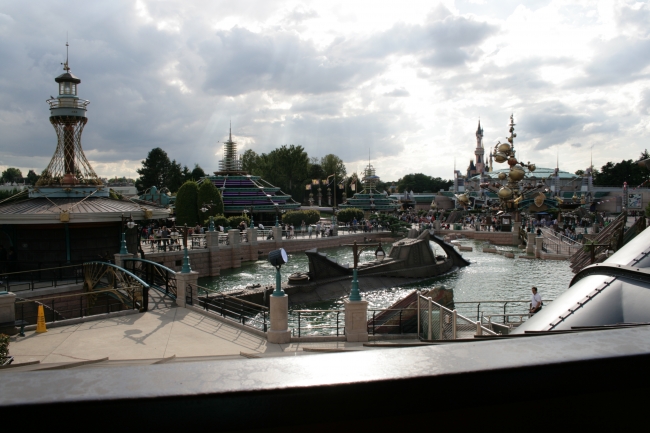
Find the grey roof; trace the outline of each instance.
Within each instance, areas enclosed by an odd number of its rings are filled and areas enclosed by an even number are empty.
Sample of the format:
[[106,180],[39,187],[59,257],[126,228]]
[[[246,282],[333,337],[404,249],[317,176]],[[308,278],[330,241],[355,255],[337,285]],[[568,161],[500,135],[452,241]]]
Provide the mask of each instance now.
[[[526,170],[526,179],[543,179],[547,178],[553,174],[555,170],[554,168],[537,167],[535,171],[531,173]],[[498,179],[498,174],[502,172],[508,174],[510,169],[508,168],[494,170],[486,173],[484,173],[492,179]],[[572,179],[579,178],[580,176],[567,172],[560,170],[559,175],[560,179]],[[470,178],[477,181],[480,180],[480,175],[477,175]]]
[[152,211],[151,218],[155,219],[168,217],[169,213],[167,209],[147,203],[143,204],[125,200],[116,200],[100,197],[90,197],[85,199],[76,198],[32,198],[0,205],[0,224],[29,224],[56,223],[60,221],[60,214],[67,211],[70,215],[70,222],[87,222],[120,221],[123,213],[126,217],[130,215],[136,220],[145,219],[145,210]]

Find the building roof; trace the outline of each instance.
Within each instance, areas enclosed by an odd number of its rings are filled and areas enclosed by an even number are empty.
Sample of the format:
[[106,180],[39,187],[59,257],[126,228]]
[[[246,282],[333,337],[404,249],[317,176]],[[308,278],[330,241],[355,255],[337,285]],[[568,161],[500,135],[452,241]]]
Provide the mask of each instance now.
[[[549,168],[537,167],[535,171],[530,174],[527,170],[526,179],[545,179],[554,174],[555,170],[554,168]],[[494,180],[498,179],[499,172],[509,174],[509,168],[505,168],[483,173],[487,176]],[[580,177],[580,176],[567,172],[560,170],[559,175],[560,179],[575,179]],[[481,176],[477,175],[470,178],[470,180],[476,181],[480,181],[480,177]]]
[[85,199],[75,198],[32,198],[0,205],[0,224],[54,224],[62,222],[61,213],[69,214],[69,223],[120,221],[123,216],[130,216],[135,220],[168,218],[169,214],[167,209],[149,204],[144,204],[127,200],[116,200],[100,197],[90,197]]

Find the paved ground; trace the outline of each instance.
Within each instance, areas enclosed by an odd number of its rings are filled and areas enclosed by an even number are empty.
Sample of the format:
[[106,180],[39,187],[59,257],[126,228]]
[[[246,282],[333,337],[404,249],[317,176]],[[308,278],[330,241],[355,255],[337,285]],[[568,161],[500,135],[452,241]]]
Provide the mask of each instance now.
[[[124,360],[165,358],[174,355],[178,358],[204,356],[239,356],[241,352],[263,354],[273,356],[298,352],[306,347],[317,348],[352,348],[365,349],[361,343],[333,342],[313,343],[271,344],[265,339],[233,327],[204,315],[182,308],[162,305],[159,309],[155,309],[149,312],[61,327],[49,328],[47,333],[37,334],[33,331],[27,332],[25,337],[13,337],[10,346],[10,354],[14,356],[16,364],[36,360],[42,363],[56,363],[98,359],[107,357],[111,360]],[[408,340],[411,344],[416,341]]]

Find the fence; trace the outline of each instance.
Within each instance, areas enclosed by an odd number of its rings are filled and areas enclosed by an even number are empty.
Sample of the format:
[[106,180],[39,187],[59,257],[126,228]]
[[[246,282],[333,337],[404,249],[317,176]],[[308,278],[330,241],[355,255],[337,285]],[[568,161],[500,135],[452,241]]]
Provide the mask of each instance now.
[[[509,323],[509,315],[517,316],[521,315],[525,316],[529,316],[529,308],[530,300],[481,300],[479,301],[464,301],[454,302],[455,308],[462,314],[467,317],[476,317],[476,321],[483,321],[483,317],[491,316],[504,318],[504,323]],[[517,311],[508,311],[508,307],[517,306]],[[544,303],[549,303],[553,300],[545,300]]]
[[[230,295],[193,284],[188,284],[187,290],[186,303],[203,308],[207,311],[211,311],[223,317],[253,328],[262,330],[266,333],[270,324],[268,307],[253,303]],[[193,298],[194,289],[196,288],[197,298]]]
[[158,263],[142,259],[130,258],[132,259],[123,259],[124,268],[143,280],[152,287],[175,299],[177,295],[177,287],[176,272]]
[[394,334],[417,333],[417,308],[405,308],[403,309],[378,309],[368,310],[368,333],[372,335],[381,334]]
[[289,326],[292,330],[292,336],[302,337],[303,336],[314,336],[318,335],[325,336],[341,336],[345,335],[345,312],[342,310],[291,310],[289,316]]
[[[8,272],[0,274],[0,286],[4,285],[4,290],[15,292],[62,286],[62,285],[77,284],[83,282],[84,278],[83,264],[75,264],[66,266],[39,268],[31,270],[12,272]],[[43,262],[33,262],[39,265]],[[1,262],[6,264],[12,262]],[[20,264],[25,266],[25,263]]]
[[421,340],[446,340],[467,339],[474,338],[475,335],[497,335],[493,331],[481,325],[480,320],[475,322],[460,314],[455,310],[451,310],[421,295],[418,295],[418,317],[417,321],[418,325],[417,334]]
[[34,300],[28,300],[18,297],[15,303],[15,314],[16,320],[23,320],[30,324],[36,324],[39,304],[44,306],[45,322],[51,323],[62,320],[85,317],[130,309],[140,309],[137,300],[142,290],[141,286],[121,289],[130,295],[126,297],[116,289],[110,289],[83,293],[62,295]]

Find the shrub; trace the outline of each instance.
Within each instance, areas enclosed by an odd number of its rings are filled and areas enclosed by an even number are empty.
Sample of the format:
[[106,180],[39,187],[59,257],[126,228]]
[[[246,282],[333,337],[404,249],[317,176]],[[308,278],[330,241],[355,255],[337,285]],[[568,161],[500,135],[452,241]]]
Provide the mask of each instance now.
[[199,188],[197,183],[193,181],[186,181],[177,192],[175,205],[176,215],[176,225],[181,226],[185,224],[192,226],[196,225],[199,220],[197,202]]
[[337,220],[344,223],[351,222],[355,217],[358,221],[364,218],[364,214],[363,210],[356,208],[345,208],[340,211],[337,216]]
[[[214,220],[215,230],[218,230],[218,227],[221,226],[225,228],[229,225],[228,218],[227,218],[223,215],[217,215],[213,218]],[[210,224],[209,217],[208,219],[204,220],[204,225],[205,227],[209,227],[209,222]]]
[[320,215],[319,211],[315,210],[303,210],[299,211],[290,211],[286,213],[282,216],[282,222],[285,224],[291,224],[297,227],[301,225],[303,220],[307,225],[317,223],[320,219]]
[[228,222],[228,226],[232,228],[237,228],[241,221],[245,221],[247,228],[250,224],[250,220],[247,216],[241,215],[235,215],[237,216],[232,216],[227,219]]

